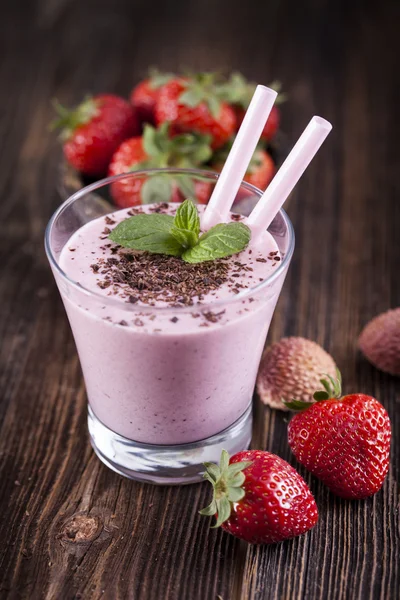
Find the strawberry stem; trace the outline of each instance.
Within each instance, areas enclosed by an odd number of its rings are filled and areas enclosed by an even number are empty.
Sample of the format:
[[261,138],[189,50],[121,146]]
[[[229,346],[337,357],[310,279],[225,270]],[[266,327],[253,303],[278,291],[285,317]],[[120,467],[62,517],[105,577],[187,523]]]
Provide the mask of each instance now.
[[[250,103],[252,97],[256,88],[256,84],[247,80],[240,72],[233,72],[227,82],[223,83],[220,87],[220,98],[221,98],[229,103],[240,107],[246,110]],[[286,94],[281,93],[281,84],[279,81],[275,80],[268,86],[278,92],[276,103],[277,104],[283,103],[287,98]]]
[[157,89],[161,87],[170,81],[177,77],[174,73],[166,72],[165,73],[160,71],[156,68],[149,68],[149,81],[151,89]]
[[84,125],[93,119],[98,113],[99,103],[91,97],[86,97],[82,103],[72,110],[68,109],[59,103],[58,99],[53,99],[52,104],[58,116],[50,125],[50,130],[61,129],[60,138],[63,141],[67,141],[78,127]]
[[203,103],[205,104],[213,117],[217,119],[220,113],[222,100],[221,93],[222,87],[218,80],[218,74],[214,73],[199,73],[192,76],[187,80],[183,82],[185,89],[180,95],[179,102],[189,107],[194,108]]
[[340,371],[336,367],[336,379],[329,374],[325,374],[326,378],[322,378],[320,381],[324,389],[322,390],[317,390],[313,395],[314,401],[310,401],[306,402],[301,400],[293,399],[289,401],[282,399],[283,404],[290,410],[297,412],[303,411],[316,402],[328,400],[340,400],[342,396],[342,379]]
[[245,491],[242,486],[245,480],[245,475],[243,471],[252,464],[251,461],[246,461],[229,464],[229,455],[226,450],[222,450],[219,466],[213,463],[204,463],[206,470],[203,477],[213,485],[213,497],[211,503],[206,507],[199,511],[202,516],[216,516],[216,522],[212,528],[217,528],[229,519],[234,504],[240,500],[245,496]]
[[169,123],[165,122],[156,129],[147,123],[145,126],[143,136],[143,147],[148,157],[146,162],[148,166],[155,168],[175,167],[184,168],[193,168],[199,166],[208,160],[212,156],[212,151],[210,145],[210,137],[195,133],[183,133],[170,138]]
[[320,381],[325,390],[319,390],[314,393],[313,398],[317,401],[332,399],[340,399],[342,395],[342,379],[340,371],[336,367],[336,379],[330,375],[325,373],[327,379],[321,379]]

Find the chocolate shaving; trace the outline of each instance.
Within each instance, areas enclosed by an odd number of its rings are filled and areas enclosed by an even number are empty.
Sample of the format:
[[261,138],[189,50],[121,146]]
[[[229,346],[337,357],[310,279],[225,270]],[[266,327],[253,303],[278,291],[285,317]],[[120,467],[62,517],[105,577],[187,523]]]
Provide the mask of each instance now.
[[214,323],[218,322],[218,321],[225,312],[225,309],[217,313],[211,311],[205,312],[203,314],[207,321]]
[[[99,287],[104,288],[112,286],[112,292],[116,295],[126,294],[127,302],[134,304],[139,301],[145,304],[152,305],[161,301],[173,306],[192,306],[194,297],[200,300],[211,291],[216,290],[229,279],[230,267],[228,262],[222,259],[195,264],[186,263],[179,258],[144,252],[133,252],[118,248],[112,257],[102,258],[96,264],[91,266],[93,271],[102,275],[103,279],[98,282]],[[235,262],[237,274],[245,268],[241,263]]]

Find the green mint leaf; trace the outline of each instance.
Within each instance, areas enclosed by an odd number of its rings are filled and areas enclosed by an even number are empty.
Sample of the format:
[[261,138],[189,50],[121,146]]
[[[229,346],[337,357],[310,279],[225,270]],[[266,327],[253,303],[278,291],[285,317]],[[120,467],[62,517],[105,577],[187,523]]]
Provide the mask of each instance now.
[[196,237],[199,235],[200,229],[200,220],[196,206],[191,199],[186,199],[177,209],[174,219],[174,223],[175,227],[183,230],[187,230],[195,233]]
[[171,234],[171,229],[173,225],[173,216],[162,214],[140,214],[127,219],[118,224],[109,235],[109,239],[115,243],[127,248],[165,255],[178,256],[182,255],[182,247],[176,239]]
[[144,183],[141,189],[141,198],[143,203],[147,204],[165,202],[170,202],[172,191],[172,186],[170,178],[168,174],[151,175]]
[[198,240],[198,236],[195,232],[185,229],[177,228],[176,226],[172,226],[171,230],[171,234],[177,241],[184,250],[189,249],[193,247],[197,244]]
[[233,255],[242,251],[248,244],[251,238],[251,232],[249,228],[242,223],[230,223],[217,225],[201,236],[197,245],[190,249],[185,251],[182,255],[183,260],[190,263],[196,263],[208,261]]

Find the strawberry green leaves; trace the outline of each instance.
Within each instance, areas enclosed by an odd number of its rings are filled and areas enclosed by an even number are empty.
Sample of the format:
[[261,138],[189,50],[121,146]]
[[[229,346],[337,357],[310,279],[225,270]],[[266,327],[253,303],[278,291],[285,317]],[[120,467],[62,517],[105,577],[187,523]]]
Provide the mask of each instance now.
[[[184,133],[170,137],[170,123],[164,122],[157,129],[148,124],[145,125],[142,138],[143,148],[147,157],[140,162],[136,162],[130,167],[130,171],[149,169],[171,168],[188,169],[200,167],[212,157],[212,150],[210,144],[211,140],[210,136],[192,132]],[[179,189],[185,197],[195,196],[195,187],[192,179],[189,175],[168,173],[158,174],[149,173],[141,189],[141,199],[144,204],[170,201],[174,187]]]
[[221,85],[218,79],[218,75],[214,73],[198,73],[183,81],[185,89],[180,96],[179,100],[181,104],[183,104],[193,109],[203,102],[207,106],[212,116],[216,119],[219,117],[221,110],[221,104],[222,100],[220,90],[221,92]]
[[155,68],[151,68],[149,71],[149,81],[151,89],[158,89],[176,77],[176,75],[172,73],[166,72],[162,72]]
[[336,368],[336,379],[329,375],[327,375],[327,379],[321,379],[320,381],[325,390],[316,391],[312,397],[317,401],[332,399],[340,399],[342,392],[342,379],[340,371]]
[[50,130],[61,129],[60,138],[63,142],[67,141],[73,134],[76,128],[87,123],[98,114],[99,102],[89,96],[86,96],[82,103],[72,110],[66,108],[55,99],[53,101],[53,106],[56,111],[58,118],[51,123]]
[[319,379],[324,389],[316,391],[313,395],[314,401],[307,401],[299,400],[294,398],[290,401],[282,400],[283,404],[290,410],[296,412],[300,412],[308,408],[317,402],[328,400],[340,400],[342,396],[342,379],[340,371],[336,367],[336,379],[330,375],[326,374],[327,379]]
[[[224,82],[220,85],[219,96],[221,98],[230,104],[242,107],[243,109],[247,109],[256,88],[256,84],[247,80],[240,72],[233,72],[230,77],[229,80]],[[274,81],[267,86],[279,93],[275,104],[283,103],[287,98],[286,94],[281,93],[281,83],[278,81]]]
[[153,204],[164,200],[168,201],[171,196],[173,183],[170,178],[162,175],[153,175],[144,181],[141,191],[141,199],[144,204]]
[[164,122],[157,129],[146,123],[143,134],[143,147],[153,168],[173,167],[182,168],[192,168],[206,162],[211,158],[212,154],[210,143],[210,136],[197,133],[183,133],[169,138],[170,130],[169,123]]
[[219,224],[200,236],[200,221],[196,206],[191,200],[187,199],[178,207],[175,217],[163,214],[143,214],[134,216],[123,221],[114,228],[109,237],[113,242],[127,248],[154,253],[181,257],[185,261],[191,263],[199,263],[229,256],[241,252],[248,244],[251,237],[250,229],[242,223]]
[[217,519],[214,528],[218,527],[228,520],[231,514],[233,503],[240,501],[245,496],[245,492],[242,486],[245,480],[245,475],[243,471],[252,464],[251,461],[233,463],[229,465],[229,456],[226,450],[222,450],[219,466],[212,463],[204,463],[206,470],[204,477],[213,485],[213,498],[211,504],[199,511],[202,516],[211,516],[216,515]]

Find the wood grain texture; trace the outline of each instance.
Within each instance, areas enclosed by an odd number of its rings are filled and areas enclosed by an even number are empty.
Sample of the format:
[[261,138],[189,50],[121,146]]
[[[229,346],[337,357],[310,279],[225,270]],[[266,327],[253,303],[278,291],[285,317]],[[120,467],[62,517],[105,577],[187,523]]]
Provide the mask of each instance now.
[[[0,598],[63,599],[217,600],[301,600],[386,600],[398,597],[400,582],[399,479],[400,381],[375,370],[357,353],[356,340],[362,326],[375,314],[400,304],[399,185],[398,113],[399,99],[398,3],[261,1],[245,12],[242,2],[181,0],[157,5],[143,0],[38,0],[25,3],[18,0],[3,7],[0,23],[0,136],[2,147],[0,169],[1,270],[0,287]],[[125,94],[152,63],[171,70],[186,65],[196,69],[237,68],[261,83],[280,78],[291,99],[284,108],[283,127],[293,142],[312,114],[320,114],[334,122],[335,131],[301,182],[290,210],[297,234],[297,250],[268,336],[271,341],[286,335],[304,335],[322,343],[338,359],[348,390],[362,390],[377,396],[389,410],[394,432],[391,468],[382,491],[364,502],[346,502],[331,496],[323,486],[300,469],[313,490],[320,512],[319,526],[303,537],[271,547],[250,547],[220,531],[210,530],[208,520],[199,518],[196,511],[208,501],[207,485],[157,488],[125,480],[101,465],[90,449],[86,428],[86,397],[73,340],[42,247],[43,229],[60,200],[56,191],[60,150],[55,138],[46,132],[51,116],[49,98],[56,96],[65,103],[76,101],[86,92],[112,91]],[[286,443],[286,415],[266,409],[256,400],[253,445],[276,453],[295,465]]]

